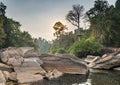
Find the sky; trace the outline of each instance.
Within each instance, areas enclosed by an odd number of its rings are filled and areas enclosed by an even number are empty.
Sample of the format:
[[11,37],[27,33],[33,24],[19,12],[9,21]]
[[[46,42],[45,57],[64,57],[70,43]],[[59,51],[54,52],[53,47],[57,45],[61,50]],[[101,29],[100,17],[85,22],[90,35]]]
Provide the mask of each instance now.
[[[41,37],[47,40],[51,40],[56,38],[53,35],[54,31],[53,27],[55,23],[56,22],[60,21],[61,22],[68,27],[68,31],[72,31],[77,28],[73,26],[67,21],[66,22],[65,16],[67,15],[68,11],[72,9],[72,5],[77,4],[83,5],[85,9],[85,11],[88,11],[94,4],[94,0],[0,0],[0,2],[3,2],[7,7],[6,12],[6,16],[15,20],[15,21],[19,21],[22,24],[21,29],[23,31],[28,31],[31,35],[32,37],[36,38]],[[117,1],[115,0],[106,0],[108,1],[110,5],[115,3]],[[85,24],[81,23],[81,27],[84,27],[84,25]]]

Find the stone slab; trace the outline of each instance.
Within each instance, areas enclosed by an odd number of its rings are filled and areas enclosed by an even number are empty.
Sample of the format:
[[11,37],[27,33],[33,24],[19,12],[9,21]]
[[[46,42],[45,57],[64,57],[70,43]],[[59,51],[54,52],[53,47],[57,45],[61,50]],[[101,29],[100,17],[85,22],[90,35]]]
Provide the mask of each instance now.
[[37,61],[37,59],[31,58],[26,58],[21,66],[14,67],[14,69],[17,74],[17,78],[19,83],[33,82],[34,80],[34,82],[40,80],[44,79],[43,78],[43,76],[42,75],[46,73],[40,66],[40,65]]

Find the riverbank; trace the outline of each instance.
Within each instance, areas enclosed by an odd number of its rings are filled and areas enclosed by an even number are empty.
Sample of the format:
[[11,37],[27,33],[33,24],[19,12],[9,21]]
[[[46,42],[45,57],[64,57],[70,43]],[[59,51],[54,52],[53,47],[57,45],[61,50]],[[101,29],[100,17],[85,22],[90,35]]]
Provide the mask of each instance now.
[[68,55],[47,55],[49,54],[40,55],[36,52],[35,52],[33,48],[27,47],[23,47],[19,48],[10,48],[2,49],[0,52],[0,72],[1,70],[0,79],[1,80],[0,83],[3,83],[1,84],[5,85],[7,81],[8,82],[13,81],[19,83],[19,84],[31,82],[35,82],[40,81],[45,79],[49,80],[57,78],[65,74],[78,75],[88,75],[89,71],[89,70],[85,62],[80,60],[80,59],[74,56]]

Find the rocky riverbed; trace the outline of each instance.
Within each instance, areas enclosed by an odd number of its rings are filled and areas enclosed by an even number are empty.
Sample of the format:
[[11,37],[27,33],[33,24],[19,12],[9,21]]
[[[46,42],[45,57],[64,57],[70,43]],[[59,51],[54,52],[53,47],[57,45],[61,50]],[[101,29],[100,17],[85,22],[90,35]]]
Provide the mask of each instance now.
[[41,55],[34,51],[34,48],[30,47],[26,47],[14,48],[13,47],[11,48],[1,49],[0,52],[0,85],[6,85],[6,82],[10,82],[13,81],[17,83],[18,84],[31,82],[35,82],[40,81],[44,79],[54,79],[59,77],[65,74],[69,74],[88,75],[89,70],[85,62],[74,56],[68,55],[53,55],[43,54]]

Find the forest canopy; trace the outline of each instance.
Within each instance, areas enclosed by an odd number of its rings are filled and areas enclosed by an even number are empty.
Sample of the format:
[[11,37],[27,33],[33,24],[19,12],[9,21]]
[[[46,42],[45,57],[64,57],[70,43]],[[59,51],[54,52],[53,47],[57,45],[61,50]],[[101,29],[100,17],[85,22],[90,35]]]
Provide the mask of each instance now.
[[35,43],[35,39],[32,38],[30,34],[26,31],[21,31],[20,28],[21,25],[20,22],[14,20],[9,18],[5,15],[7,6],[5,6],[1,1],[0,3],[0,48],[13,47],[19,47],[28,46],[37,48],[37,44]]

